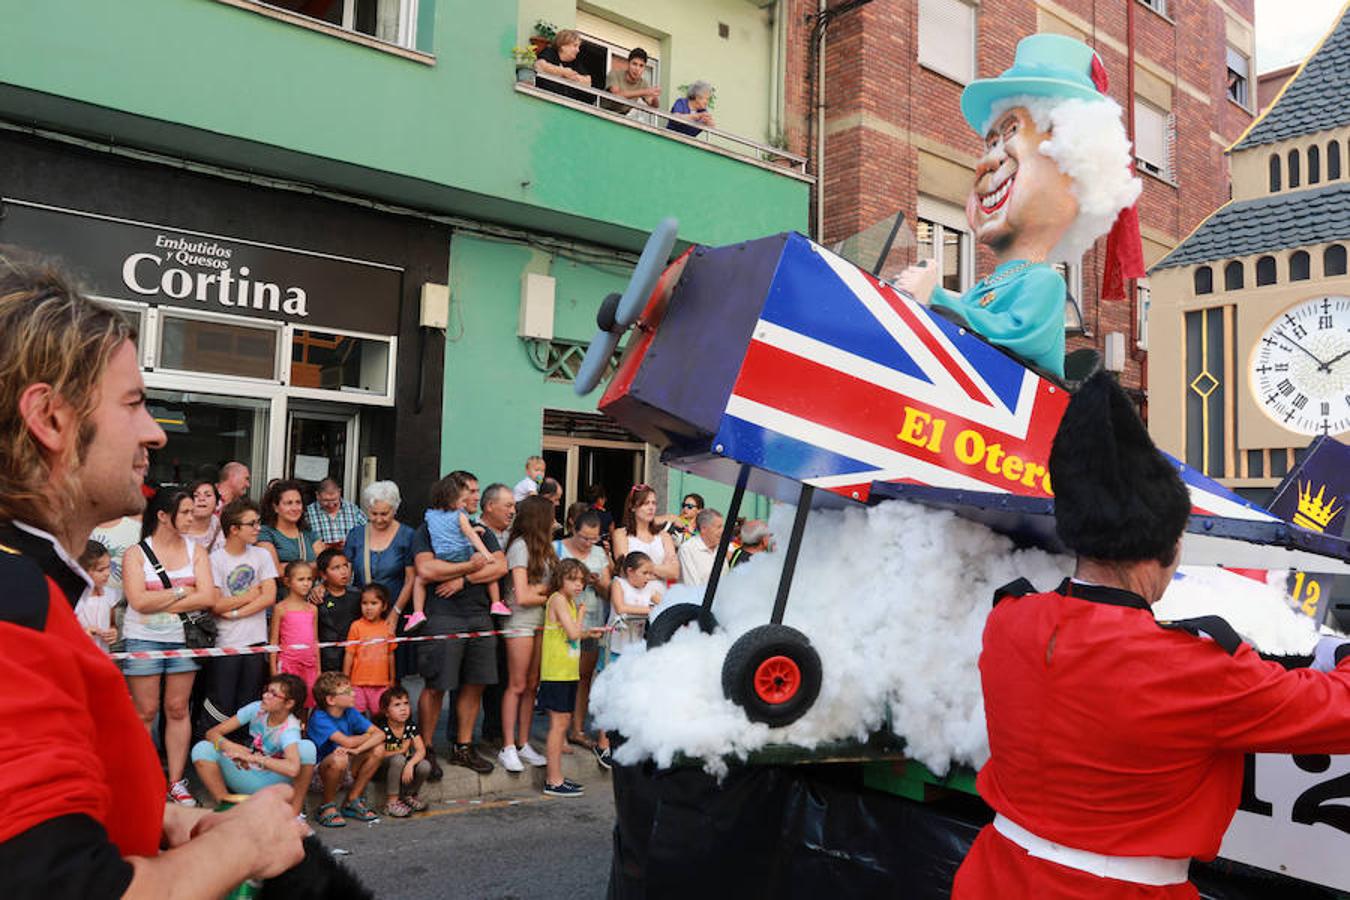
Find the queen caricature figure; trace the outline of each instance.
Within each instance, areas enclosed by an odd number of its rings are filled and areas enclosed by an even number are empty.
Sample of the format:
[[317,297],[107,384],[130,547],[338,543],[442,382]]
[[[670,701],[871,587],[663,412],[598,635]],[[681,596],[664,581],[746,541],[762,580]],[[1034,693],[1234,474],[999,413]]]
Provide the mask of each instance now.
[[1019,42],[1013,66],[995,78],[973,81],[962,93],[961,106],[966,120],[985,142],[965,211],[976,239],[990,248],[997,262],[995,269],[959,297],[937,286],[938,269],[924,264],[908,268],[895,282],[919,301],[956,312],[975,331],[1041,369],[1062,377],[1065,351],[1064,324],[1065,283],[1051,262],[1075,262],[1136,200],[1142,188],[1131,169],[1130,144],[1121,122],[1121,108],[1105,94],[1106,72],[1094,50],[1079,41],[1058,35],[1038,34]]

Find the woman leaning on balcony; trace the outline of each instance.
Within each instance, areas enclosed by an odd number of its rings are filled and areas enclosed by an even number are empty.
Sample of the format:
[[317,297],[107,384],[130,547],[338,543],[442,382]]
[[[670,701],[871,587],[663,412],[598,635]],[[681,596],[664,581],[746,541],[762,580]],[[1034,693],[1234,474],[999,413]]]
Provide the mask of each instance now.
[[[581,47],[581,37],[577,31],[570,29],[559,30],[552,43],[540,53],[535,63],[536,72],[558,79],[573,82],[586,88],[593,88],[592,78],[585,72],[578,58]],[[595,96],[584,91],[576,90],[549,80],[541,80],[537,83],[540,88],[591,104],[596,102]]]

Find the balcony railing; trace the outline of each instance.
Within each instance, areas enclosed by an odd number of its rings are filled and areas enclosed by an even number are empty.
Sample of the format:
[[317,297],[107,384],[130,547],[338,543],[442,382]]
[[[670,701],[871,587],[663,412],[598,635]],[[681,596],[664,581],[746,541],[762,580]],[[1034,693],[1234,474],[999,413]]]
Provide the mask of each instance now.
[[[730,132],[693,123],[678,115],[665,112],[643,104],[634,103],[622,97],[540,72],[534,72],[534,83],[517,81],[516,88],[518,92],[572,107],[615,122],[726,155],[806,181],[814,181],[813,177],[806,174],[807,159],[779,148],[757,142]],[[699,136],[690,136],[666,127],[670,121],[701,129]],[[586,101],[559,93],[540,85],[545,82],[565,88],[573,94],[589,95],[593,99]],[[601,100],[608,107],[620,106],[626,108],[624,112],[612,111],[599,105]],[[642,119],[629,117],[630,110],[641,114]]]

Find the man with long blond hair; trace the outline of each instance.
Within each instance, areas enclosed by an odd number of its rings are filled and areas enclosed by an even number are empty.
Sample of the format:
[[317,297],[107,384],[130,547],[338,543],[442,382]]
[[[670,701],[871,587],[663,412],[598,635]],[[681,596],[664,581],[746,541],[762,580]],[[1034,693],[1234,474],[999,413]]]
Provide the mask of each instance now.
[[118,668],[84,635],[72,611],[88,580],[74,560],[97,523],[141,512],[149,448],[163,446],[166,436],[148,413],[132,328],[116,311],[82,296],[60,270],[0,246],[0,583],[6,587],[0,610],[0,864],[7,891],[20,897],[218,897],[248,878],[276,875],[302,859],[301,828],[289,811],[289,787],[274,788],[222,815],[165,803],[166,782],[149,735],[137,716]]

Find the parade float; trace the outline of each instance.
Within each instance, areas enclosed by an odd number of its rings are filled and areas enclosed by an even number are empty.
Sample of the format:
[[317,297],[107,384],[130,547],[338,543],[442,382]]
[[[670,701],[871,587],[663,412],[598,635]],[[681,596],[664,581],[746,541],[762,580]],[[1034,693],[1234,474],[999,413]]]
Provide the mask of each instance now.
[[[1078,59],[1069,73],[1020,50],[1018,63],[967,112],[975,129],[1012,114],[1017,121],[989,129],[989,151],[968,207],[976,235],[995,250],[1000,267],[960,299],[935,293],[920,266],[889,280],[880,277],[900,221],[875,262],[860,265],[796,233],[720,247],[691,246],[669,262],[679,227],[669,219],[654,231],[624,293],[606,298],[576,388],[585,395],[606,375],[620,340],[628,342],[598,408],[661,451],[664,464],[734,485],[727,521],[735,521],[747,490],[777,499],[793,511],[780,552],[723,575],[732,528],[723,534],[711,580],[701,594],[674,588],[649,623],[646,652],[628,653],[599,678],[594,699],[598,724],[622,734],[615,780],[618,817],[611,896],[675,896],[695,890],[814,896],[827,889],[855,896],[943,896],[971,838],[990,815],[974,795],[972,773],[988,756],[976,664],[981,623],[997,588],[1020,577],[1047,589],[1072,565],[1055,533],[1047,457],[1071,389],[1099,365],[1091,352],[1063,358],[1062,291],[1043,276],[1053,252],[1119,225],[1138,190],[1116,189],[1104,207],[1047,149],[1053,130],[1072,133],[1073,121],[1028,95],[1048,80],[1059,105],[1103,107],[1096,54]],[[1332,535],[1294,526],[1175,460],[1194,506],[1182,547],[1183,573],[1155,612],[1160,616],[1226,615],[1249,643],[1290,665],[1305,664],[1331,604],[1295,607],[1287,599],[1288,578],[1350,573],[1350,545]],[[1192,875],[1207,897],[1334,896],[1323,889],[1350,890],[1350,872],[1337,864],[1336,848],[1349,830],[1350,759],[1249,756],[1245,794],[1220,858]],[[1045,55],[1080,51],[1040,39]],[[1062,168],[1033,178],[1046,157]]]

